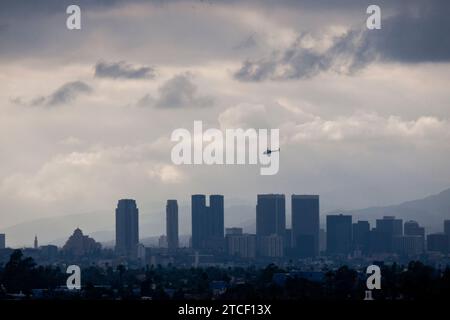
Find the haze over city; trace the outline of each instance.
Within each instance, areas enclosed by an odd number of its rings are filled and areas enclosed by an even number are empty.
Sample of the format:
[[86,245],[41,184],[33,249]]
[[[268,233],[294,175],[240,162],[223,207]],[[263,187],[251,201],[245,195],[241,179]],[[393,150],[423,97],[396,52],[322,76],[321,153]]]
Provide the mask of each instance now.
[[[436,194],[450,187],[449,149],[450,53],[448,13],[449,4],[444,1],[409,1],[401,5],[382,0],[382,30],[367,30],[365,26],[367,2],[363,1],[346,1],[324,5],[323,1],[277,1],[276,7],[270,1],[111,1],[81,1],[82,29],[74,33],[65,28],[67,1],[44,0],[33,5],[33,10],[23,10],[25,1],[2,1],[0,13],[0,71],[0,231],[28,222],[52,218],[40,231],[48,242],[59,239],[47,233],[50,228],[61,229],[61,237],[67,237],[79,221],[89,231],[112,231],[115,203],[122,198],[138,199],[141,215],[148,217],[142,234],[155,235],[163,228],[165,201],[178,198],[188,220],[190,195],[196,193],[225,194],[233,221],[247,222],[253,218],[257,193],[320,194],[322,213],[391,205]],[[179,128],[192,129],[194,120],[202,120],[207,128],[280,128],[280,170],[275,176],[260,176],[258,166],[177,166],[172,163],[170,133]],[[30,245],[37,228],[10,236],[13,245]]]

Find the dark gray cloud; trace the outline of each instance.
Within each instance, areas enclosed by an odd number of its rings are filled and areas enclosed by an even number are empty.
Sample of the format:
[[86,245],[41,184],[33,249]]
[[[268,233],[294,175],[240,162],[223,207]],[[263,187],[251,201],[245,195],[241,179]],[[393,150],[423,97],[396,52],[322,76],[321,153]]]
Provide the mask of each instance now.
[[159,108],[177,108],[200,107],[205,107],[212,106],[214,102],[213,98],[208,96],[201,96],[197,94],[198,88],[191,80],[192,76],[188,73],[184,73],[175,76],[164,83],[158,90],[158,96],[156,99],[152,99],[149,95],[144,96],[139,103],[141,105],[149,104]]
[[323,71],[333,70],[339,73],[353,73],[375,62],[421,63],[432,62],[450,62],[450,21],[447,17],[450,13],[450,2],[433,1],[417,7],[405,7],[404,10],[393,16],[382,20],[382,30],[358,29],[354,28],[341,37],[336,38],[332,46],[324,52],[318,52],[301,46],[302,35],[290,48],[281,52],[274,52],[271,56],[255,60],[246,60],[234,75],[236,79],[243,81],[253,81],[299,79],[312,77]]
[[28,106],[46,106],[51,107],[71,102],[75,100],[79,95],[91,93],[93,91],[91,87],[85,83],[81,81],[73,81],[65,84],[60,87],[48,96],[39,96],[35,97],[28,102],[27,102],[21,97],[16,97],[11,100],[14,104]]
[[81,81],[70,82],[65,84],[59,88],[53,93],[48,97],[46,99],[46,105],[53,106],[70,102],[74,100],[81,94],[92,93],[92,88],[85,83]]
[[116,79],[120,78],[127,79],[150,79],[155,77],[155,69],[151,67],[147,66],[142,66],[140,67],[134,66],[123,61],[117,62],[98,62],[95,67],[95,76],[103,78],[111,78]]

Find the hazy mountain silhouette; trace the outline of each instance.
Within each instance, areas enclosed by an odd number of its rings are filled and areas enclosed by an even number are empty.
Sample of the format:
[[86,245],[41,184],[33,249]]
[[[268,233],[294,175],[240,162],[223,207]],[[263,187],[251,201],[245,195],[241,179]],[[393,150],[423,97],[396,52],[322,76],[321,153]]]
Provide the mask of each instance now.
[[373,207],[356,210],[333,212],[336,213],[344,213],[353,215],[353,221],[360,220],[369,220],[374,227],[375,220],[388,215],[403,219],[404,221],[411,220],[415,220],[425,227],[427,233],[434,232],[443,232],[443,220],[450,219],[450,189],[446,189],[438,194],[433,195],[417,200],[408,201],[397,205],[378,207]]

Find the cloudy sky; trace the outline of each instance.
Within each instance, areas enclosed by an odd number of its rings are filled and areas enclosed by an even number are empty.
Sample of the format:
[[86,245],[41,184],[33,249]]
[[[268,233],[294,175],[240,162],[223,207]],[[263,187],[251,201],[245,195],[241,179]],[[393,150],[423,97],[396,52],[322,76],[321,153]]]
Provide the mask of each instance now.
[[[144,213],[161,212],[168,197],[186,202],[192,193],[222,193],[227,199],[255,204],[256,193],[316,193],[322,196],[322,210],[348,209],[395,203],[428,195],[450,187],[450,19],[450,3],[446,1],[377,1],[382,11],[382,30],[366,30],[366,8],[372,1],[207,1],[112,1],[2,0],[0,7],[0,225],[4,227],[39,218],[97,211],[113,211],[118,198],[135,197]],[[170,160],[172,130],[179,128],[193,129],[193,120],[202,120],[208,128],[279,128],[281,141],[280,170],[276,176],[259,176],[259,166],[174,166]],[[66,30],[66,6],[76,2],[81,6],[82,30]]]

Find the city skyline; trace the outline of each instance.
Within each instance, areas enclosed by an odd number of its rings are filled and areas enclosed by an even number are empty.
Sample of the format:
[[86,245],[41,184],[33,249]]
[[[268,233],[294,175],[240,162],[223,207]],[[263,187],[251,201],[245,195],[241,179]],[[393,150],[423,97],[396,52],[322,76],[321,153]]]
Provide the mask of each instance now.
[[[354,220],[352,216],[340,214],[326,215],[326,249],[319,248],[319,195],[291,195],[292,204],[290,213],[294,223],[291,228],[286,228],[285,194],[258,194],[255,210],[255,220],[257,227],[255,234],[243,233],[242,226],[236,225],[225,229],[224,220],[224,195],[211,195],[207,204],[207,195],[192,195],[192,213],[191,222],[193,226],[189,247],[196,251],[244,256],[249,257],[268,257],[279,258],[287,256],[299,258],[316,257],[320,254],[335,255],[347,255],[359,253],[364,255],[377,254],[419,254],[429,250],[448,252],[450,248],[450,220],[442,220],[442,232],[428,233],[417,221],[397,219],[393,216],[377,217],[374,227],[368,221]],[[134,199],[120,199],[115,212],[116,220],[115,253],[128,259],[138,259],[140,242],[139,233],[139,210]],[[164,244],[160,242],[159,247],[168,249],[174,255],[179,247],[178,238],[178,207],[177,200],[169,199],[166,208],[166,230]],[[82,231],[77,227],[72,237],[83,239]],[[0,249],[5,249],[5,234],[0,234]],[[34,238],[34,250],[39,248],[37,234]],[[68,247],[69,240],[63,248]],[[87,248],[78,250],[92,250]]]
[[[415,314],[416,301],[430,300],[443,307],[450,297],[450,0],[380,0],[374,3],[360,0],[0,0],[0,300],[18,311],[44,309],[47,314],[84,313],[82,305],[104,301],[103,307],[118,316],[122,305],[126,316],[142,307],[145,314],[163,314],[168,318],[258,317],[279,318],[282,313],[303,315],[305,307],[318,314],[328,310],[335,318],[341,308],[345,317],[365,314],[375,302],[377,319],[392,314],[378,307],[385,305]],[[14,299],[30,306],[16,309]]]
[[[430,227],[429,223],[430,219],[422,219],[422,215],[413,214],[412,216],[401,206],[386,207],[388,210],[373,208],[349,211],[339,210],[328,212],[322,210],[322,204],[319,212],[320,228],[326,227],[326,215],[332,214],[349,212],[354,216],[360,220],[368,220],[375,225],[376,219],[393,214],[399,214],[404,221],[411,220],[419,221],[428,233],[433,233],[440,232],[442,228],[440,223],[446,218],[445,213],[442,217],[438,216],[433,216],[434,224]],[[256,232],[256,222],[251,204],[243,204],[239,201],[237,205],[233,204],[233,199],[228,199],[225,209],[228,213],[225,217],[226,227],[231,227],[243,223],[247,232]],[[106,213],[105,215],[97,216],[102,218],[106,215],[107,219],[98,220],[95,215],[87,215],[87,221],[90,221],[89,226],[93,225],[92,221],[97,221],[95,228],[86,228],[86,223],[81,223],[78,215],[73,216],[74,219],[68,219],[65,228],[70,233],[74,226],[69,224],[74,220],[76,225],[83,225],[83,229],[92,230],[87,232],[100,236],[101,242],[107,242],[114,238],[107,236],[112,233],[113,228],[109,231],[95,232],[98,230],[105,230],[103,224],[109,220],[110,214]],[[144,214],[143,218],[146,228],[142,230],[144,237],[156,237],[162,234],[160,229],[166,226],[166,220],[165,211],[160,210],[159,216],[151,216]],[[446,206],[445,201],[450,195],[450,189],[436,195],[430,196],[421,200],[406,202],[407,206],[414,203],[419,203],[428,204],[430,213],[432,216],[436,206]],[[190,233],[191,215],[191,208],[186,199],[181,199],[180,216],[182,223],[179,233],[184,237]],[[49,236],[48,232],[43,233],[38,231],[40,227],[36,229],[27,228],[31,234],[39,233],[44,239],[42,243],[47,244],[54,244],[53,238]],[[291,215],[286,215],[286,228],[292,229]],[[14,246],[21,247],[26,246],[32,239],[23,243],[20,239],[18,244]],[[287,201],[285,205],[286,210],[292,211],[291,201]],[[239,212],[240,208],[245,213],[243,217],[239,217]],[[157,220],[161,221],[157,230],[154,227]],[[439,199],[435,206],[431,203],[432,199]],[[13,234],[13,243],[17,243],[17,236]],[[147,227],[152,227],[153,232],[149,233]],[[186,222],[189,222],[189,228],[186,230]],[[227,203],[231,200],[232,203],[231,208]],[[424,210],[422,204],[419,210]],[[153,221],[150,225],[149,218]],[[366,211],[369,213],[360,215]],[[66,236],[62,233],[60,237]],[[295,196],[295,192],[290,195]],[[309,197],[309,195],[304,195],[304,197]],[[61,246],[62,238],[59,242]],[[413,212],[418,209],[413,209]]]
[[[65,22],[67,15],[64,5],[52,0],[44,0],[30,10],[14,1],[1,1],[0,24],[0,78],[4,85],[0,91],[0,134],[3,153],[0,159],[0,209],[3,228],[38,219],[86,213],[110,210],[110,203],[120,198],[139,198],[141,212],[150,213],[153,203],[170,198],[183,198],[194,193],[220,193],[252,203],[254,193],[310,193],[321,194],[323,210],[355,209],[401,202],[435,193],[450,187],[449,110],[450,55],[447,43],[448,24],[445,13],[449,5],[441,1],[385,1],[382,6],[383,26],[382,30],[366,30],[367,7],[354,0],[341,4],[312,1],[278,1],[276,6],[266,1],[222,1],[170,0],[147,2],[136,0],[122,2],[82,1],[82,30],[67,30]],[[280,129],[280,172],[269,178],[260,176],[258,166],[176,166],[171,160],[171,133],[178,128],[191,128],[195,120],[202,120],[206,129],[261,128]],[[423,24],[418,35],[415,27]],[[210,190],[213,176],[215,190]]]

